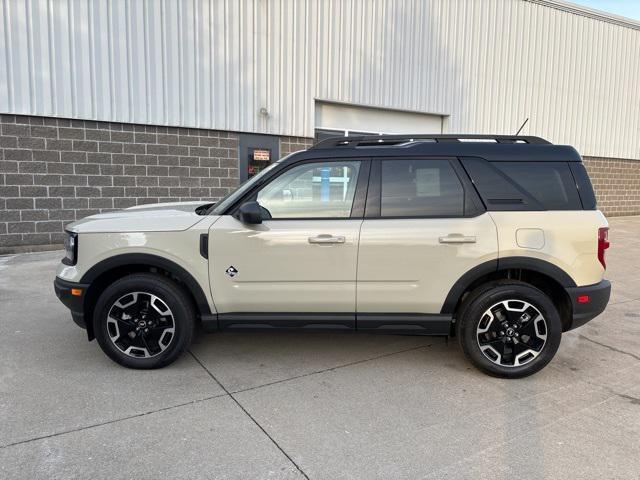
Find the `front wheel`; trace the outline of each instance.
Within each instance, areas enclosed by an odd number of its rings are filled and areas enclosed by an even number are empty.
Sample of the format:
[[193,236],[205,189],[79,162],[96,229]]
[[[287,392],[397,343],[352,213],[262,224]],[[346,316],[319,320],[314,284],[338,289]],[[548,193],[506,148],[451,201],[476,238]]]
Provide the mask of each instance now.
[[506,378],[521,378],[537,372],[549,363],[555,354],[560,344],[562,331],[562,324],[556,308],[547,295],[536,288],[523,282],[504,281],[482,287],[471,293],[460,310],[458,337],[464,353],[477,368],[491,375]]
[[167,278],[154,274],[142,273],[123,277],[107,287],[98,300],[94,312],[94,331],[98,342],[103,351],[113,360],[126,367],[140,369],[160,368],[173,362],[190,344],[193,335],[195,314],[191,301],[180,287]]

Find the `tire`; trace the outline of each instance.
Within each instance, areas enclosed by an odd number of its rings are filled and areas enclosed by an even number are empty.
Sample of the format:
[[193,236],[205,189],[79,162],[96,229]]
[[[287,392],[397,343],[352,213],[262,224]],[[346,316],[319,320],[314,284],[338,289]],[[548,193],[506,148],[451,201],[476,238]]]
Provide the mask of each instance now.
[[107,287],[98,299],[94,310],[93,325],[96,338],[101,348],[112,360],[126,367],[136,369],[152,369],[164,367],[177,359],[189,346],[193,337],[195,312],[192,302],[186,293],[175,283],[163,276],[147,273],[139,273],[123,277]]
[[562,332],[562,324],[557,310],[548,296],[538,289],[523,282],[505,280],[483,285],[469,294],[459,309],[457,330],[459,342],[466,357],[480,370],[490,375],[503,378],[521,378],[534,374],[546,366],[554,356],[560,344]]

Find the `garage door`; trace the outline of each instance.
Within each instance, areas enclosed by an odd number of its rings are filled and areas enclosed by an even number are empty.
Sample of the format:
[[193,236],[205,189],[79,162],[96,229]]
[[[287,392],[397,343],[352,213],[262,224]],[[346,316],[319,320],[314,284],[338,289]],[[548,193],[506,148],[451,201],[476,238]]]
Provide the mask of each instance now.
[[319,141],[326,136],[369,134],[402,134],[406,133],[425,134],[434,133],[438,134],[443,132],[443,116],[439,115],[427,114],[362,106],[316,101],[315,106],[315,119],[316,137]]

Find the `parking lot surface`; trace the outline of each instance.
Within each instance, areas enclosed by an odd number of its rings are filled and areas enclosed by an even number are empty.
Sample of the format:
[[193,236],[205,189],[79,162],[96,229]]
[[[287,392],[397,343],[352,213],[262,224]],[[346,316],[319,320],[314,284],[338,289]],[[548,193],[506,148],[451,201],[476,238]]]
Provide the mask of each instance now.
[[110,361],[71,320],[68,312],[53,294],[52,280],[62,252],[0,256],[0,479],[91,478],[95,479],[220,478],[400,479],[489,478],[640,478],[640,217],[612,218],[607,277],[613,282],[612,300],[605,313],[584,327],[564,335],[558,354],[548,367],[532,377],[520,380],[503,380],[489,377],[470,367],[454,339],[358,334],[244,333],[198,334],[189,353],[167,368],[154,371],[130,371]]

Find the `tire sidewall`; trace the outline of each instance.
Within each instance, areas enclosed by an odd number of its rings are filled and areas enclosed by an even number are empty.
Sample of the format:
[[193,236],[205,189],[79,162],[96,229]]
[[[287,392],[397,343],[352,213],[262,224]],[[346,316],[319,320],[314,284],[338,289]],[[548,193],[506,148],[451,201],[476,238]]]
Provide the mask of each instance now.
[[[139,274],[126,277],[115,282],[107,288],[99,298],[94,309],[93,325],[96,338],[103,351],[113,360],[120,364],[130,368],[145,369],[159,368],[172,362],[187,348],[191,341],[193,329],[193,311],[188,299],[180,289],[170,281],[156,275],[146,274]],[[107,326],[107,318],[109,310],[120,297],[135,291],[142,291],[157,295],[170,309],[174,318],[175,332],[170,344],[166,349],[156,356],[149,358],[138,358],[129,356],[117,348],[108,335]]]
[[[507,378],[520,378],[536,373],[549,363],[559,348],[562,334],[562,324],[556,308],[549,298],[542,291],[527,285],[503,285],[484,291],[474,298],[464,309],[462,321],[460,327],[460,339],[464,352],[474,365],[486,373],[496,376]],[[528,302],[538,309],[545,319],[547,326],[547,339],[542,351],[535,359],[519,367],[508,367],[495,364],[484,355],[480,349],[477,339],[477,327],[487,309],[503,300],[520,300]]]

